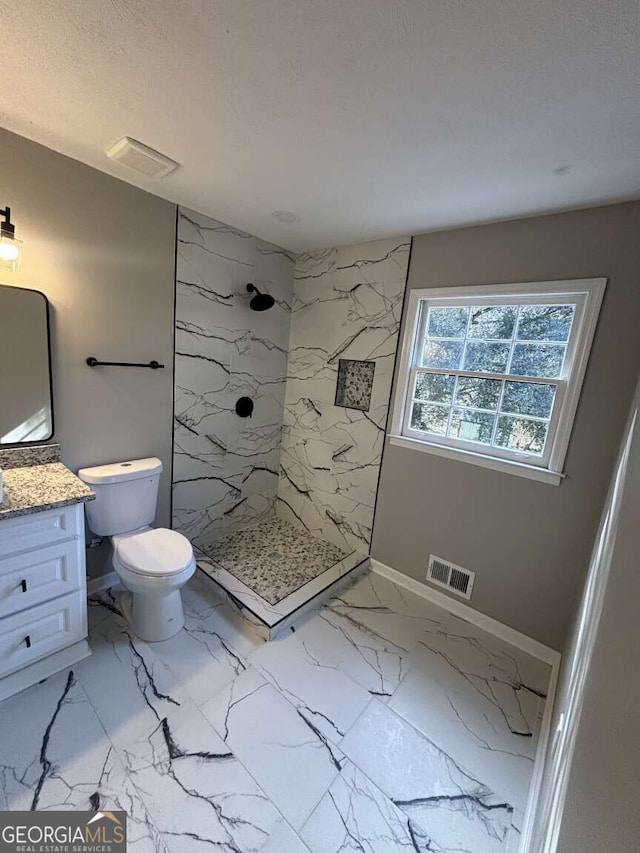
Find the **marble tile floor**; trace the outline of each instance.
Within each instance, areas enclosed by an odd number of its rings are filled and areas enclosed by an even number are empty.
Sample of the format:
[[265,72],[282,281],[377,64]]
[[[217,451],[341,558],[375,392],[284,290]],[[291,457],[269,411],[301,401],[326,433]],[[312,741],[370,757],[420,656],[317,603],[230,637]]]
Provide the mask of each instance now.
[[208,579],[196,576],[184,589],[186,628],[170,641],[147,645],[132,635],[121,613],[117,588],[90,598],[90,639],[93,656],[0,704],[0,806],[11,809],[124,809],[128,814],[129,850],[138,853],[218,850],[224,853],[318,853],[418,851],[422,853],[516,853],[533,767],[537,735],[550,674],[548,666],[370,572],[280,639],[265,644],[253,627],[219,598]]

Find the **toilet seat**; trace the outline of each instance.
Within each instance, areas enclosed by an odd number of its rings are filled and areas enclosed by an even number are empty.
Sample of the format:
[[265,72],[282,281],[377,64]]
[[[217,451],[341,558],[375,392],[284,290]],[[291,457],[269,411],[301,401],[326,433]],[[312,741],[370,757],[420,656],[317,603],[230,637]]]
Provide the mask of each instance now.
[[114,544],[115,556],[122,566],[135,574],[150,577],[165,577],[179,574],[189,567],[194,560],[193,550],[188,539],[178,532],[164,528],[151,528],[144,531],[119,538]]

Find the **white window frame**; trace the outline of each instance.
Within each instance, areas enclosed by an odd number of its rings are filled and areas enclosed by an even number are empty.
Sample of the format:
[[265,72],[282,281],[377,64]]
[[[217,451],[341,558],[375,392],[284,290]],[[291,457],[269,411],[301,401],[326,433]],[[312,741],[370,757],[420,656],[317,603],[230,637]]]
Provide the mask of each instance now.
[[[389,439],[391,444],[434,454],[558,485],[564,476],[563,467],[607,281],[606,277],[586,279],[410,290],[400,355],[398,377]],[[550,380],[546,378],[519,376],[517,380],[557,385],[543,457],[491,446],[484,451],[479,443],[433,435],[410,429],[409,424],[413,385],[418,368],[418,350],[423,340],[428,306],[506,304],[527,304],[528,298],[535,303],[576,304],[576,309],[560,377]],[[504,379],[506,375],[468,371],[461,372],[483,378]],[[450,374],[458,371],[429,369],[430,373]]]

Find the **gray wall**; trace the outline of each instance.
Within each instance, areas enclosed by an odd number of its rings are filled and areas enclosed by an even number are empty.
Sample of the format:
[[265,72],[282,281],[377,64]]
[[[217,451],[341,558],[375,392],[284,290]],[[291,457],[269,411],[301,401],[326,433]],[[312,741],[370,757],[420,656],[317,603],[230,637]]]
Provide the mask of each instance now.
[[640,654],[640,637],[637,630],[637,603],[640,596],[638,508],[640,504],[640,387],[639,383],[602,516],[584,589],[574,620],[569,643],[564,653],[550,730],[552,734],[546,750],[544,775],[538,800],[530,846],[531,852],[555,849],[560,853],[589,853],[602,850],[637,851],[640,835],[640,814],[636,805],[640,791],[640,743],[635,733],[640,684],[635,674],[635,664]]
[[631,203],[563,214],[429,234],[414,238],[408,288],[417,288],[608,276],[608,285],[565,466],[568,478],[555,486],[408,449],[385,445],[373,538],[372,557],[422,581],[430,552],[477,571],[471,606],[555,648],[562,649],[586,569],[602,503],[631,400],[640,362],[637,328],[640,320],[640,203]]
[[636,423],[606,595],[589,672],[560,833],[558,849],[562,853],[597,853],[604,850],[620,853],[636,853],[640,840],[640,739],[637,735],[637,721],[640,704],[640,680],[637,676],[637,662],[640,658],[640,634],[637,628],[640,597],[640,528],[638,524],[638,511],[640,507],[640,423]]
[[[38,289],[46,294],[51,305],[56,440],[62,444],[62,460],[71,468],[157,454],[164,462],[157,523],[170,525],[170,469],[171,465],[174,267],[176,206],[13,134],[0,130],[1,207],[9,203],[18,236],[24,240],[21,268],[17,273],[0,272],[1,283]],[[167,365],[165,370],[88,368],[84,362],[88,355],[115,360],[147,361],[154,358]],[[95,556],[93,571],[99,571],[104,554]]]

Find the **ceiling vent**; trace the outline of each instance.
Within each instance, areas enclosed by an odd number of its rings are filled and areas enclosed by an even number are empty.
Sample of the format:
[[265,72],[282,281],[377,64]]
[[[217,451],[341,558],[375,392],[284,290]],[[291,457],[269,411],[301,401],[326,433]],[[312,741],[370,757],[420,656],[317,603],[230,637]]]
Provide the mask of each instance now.
[[445,588],[449,591],[470,600],[475,578],[475,573],[469,570],[430,554],[427,576],[427,580],[433,583]]
[[106,153],[109,158],[149,177],[164,177],[176,169],[179,164],[169,158],[140,142],[129,137],[123,137],[109,148]]

